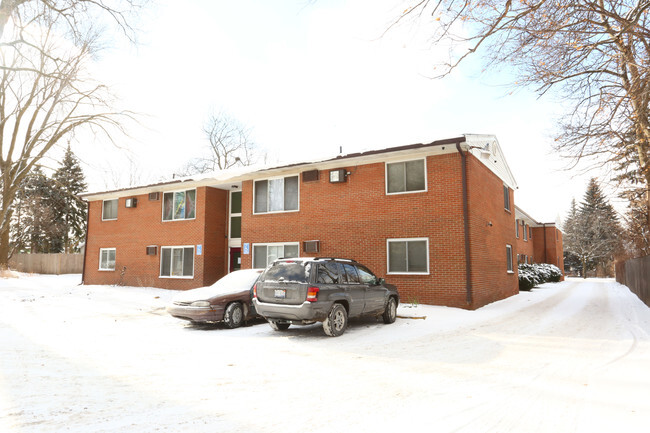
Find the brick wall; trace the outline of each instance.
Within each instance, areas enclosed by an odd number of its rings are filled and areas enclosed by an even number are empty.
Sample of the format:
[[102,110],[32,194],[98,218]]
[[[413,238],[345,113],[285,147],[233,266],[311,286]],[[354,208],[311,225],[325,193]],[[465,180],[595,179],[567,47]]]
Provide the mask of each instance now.
[[[468,188],[469,198],[470,232],[471,274],[473,301],[471,308],[478,308],[488,303],[514,295],[518,293],[518,283],[515,246],[516,245],[513,191],[509,190],[511,211],[506,210],[504,204],[503,181],[497,177],[483,164],[474,157],[468,154]],[[506,244],[513,246],[513,272],[509,273],[507,268]]]
[[[150,201],[147,195],[133,196],[138,199],[137,208],[125,208],[125,197],[118,198],[118,219],[111,221],[102,221],[102,200],[89,202],[89,219],[88,230],[90,234],[88,238],[85,268],[84,284],[120,284],[138,286],[148,286],[172,289],[188,289],[209,284],[225,273],[225,264],[221,263],[226,252],[225,227],[227,192],[209,188],[202,187],[196,189],[196,219],[190,220],[162,221],[162,191],[158,201]],[[161,246],[187,246],[195,246],[194,267],[194,277],[190,279],[180,278],[159,278],[160,270]],[[114,271],[99,271],[100,248],[116,248],[116,265]],[[158,246],[157,255],[146,255],[146,248],[149,244]],[[202,245],[202,255],[197,255],[196,245]],[[206,199],[210,203],[206,208]]]
[[537,227],[533,228],[534,242],[534,258],[536,263],[547,263],[557,265],[564,274],[563,247],[563,233],[554,226],[546,226],[544,227]]
[[[468,306],[466,300],[461,161],[457,153],[427,157],[427,192],[391,195],[385,194],[385,163],[379,163],[356,166],[341,166],[351,173],[345,183],[333,184],[329,182],[328,171],[321,171],[319,181],[303,182],[300,178],[300,212],[253,215],[253,181],[244,181],[242,188],[242,242],[251,244],[251,254],[242,256],[242,268],[252,267],[252,243],[300,242],[302,256],[302,240],[321,240],[321,251],[316,256],[350,258],[367,265],[378,275],[398,286],[403,302],[417,301],[421,303],[469,308],[476,308],[488,302],[511,295],[517,278],[505,273],[505,242],[498,236],[505,236],[500,228],[505,220],[511,237],[515,218],[510,214],[504,214],[502,182],[476,160],[471,168],[475,171],[472,183],[473,204],[477,208],[472,214],[472,229],[475,234],[473,261],[486,263],[476,267],[476,272],[486,272],[482,275],[473,273],[474,283],[478,289],[474,304]],[[425,237],[429,239],[429,275],[387,275],[387,239]],[[483,211],[483,199],[492,204],[489,211],[497,225],[491,235],[478,227],[486,222],[479,216]],[[494,203],[500,203],[499,214]],[[496,250],[498,257],[493,259]]]

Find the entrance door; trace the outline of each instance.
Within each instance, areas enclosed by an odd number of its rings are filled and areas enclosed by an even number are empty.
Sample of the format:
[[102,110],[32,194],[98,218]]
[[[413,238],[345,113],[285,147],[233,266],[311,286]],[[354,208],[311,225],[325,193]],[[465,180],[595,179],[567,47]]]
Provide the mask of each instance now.
[[232,272],[241,269],[241,248],[230,248],[230,266],[229,271]]

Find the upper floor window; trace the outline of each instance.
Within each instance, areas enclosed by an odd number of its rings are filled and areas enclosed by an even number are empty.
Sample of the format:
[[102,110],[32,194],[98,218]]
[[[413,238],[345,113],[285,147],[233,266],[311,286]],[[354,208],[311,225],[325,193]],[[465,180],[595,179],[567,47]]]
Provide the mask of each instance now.
[[522,222],[523,230],[523,237],[524,241],[527,241],[528,239],[528,226],[523,223]]
[[288,177],[264,180],[254,182],[254,213],[282,212],[287,211],[294,211],[298,210],[299,195],[298,176]]
[[426,191],[426,180],[425,159],[406,161],[391,163],[386,163],[386,188],[387,194],[393,194],[413,192]]
[[519,238],[520,234],[519,232],[520,230],[520,225],[519,220],[515,220],[516,232],[516,238]]
[[195,219],[196,199],[196,189],[191,190],[170,192],[165,192],[163,196],[163,221],[177,220],[182,219]]
[[99,270],[107,270],[111,271],[115,270],[116,254],[116,248],[100,248],[100,253]]
[[504,195],[504,206],[505,210],[509,211],[511,210],[510,197],[509,189],[507,185],[503,185]]
[[109,200],[104,200],[102,207],[102,220],[113,220],[117,219],[118,203],[118,199],[113,199]]

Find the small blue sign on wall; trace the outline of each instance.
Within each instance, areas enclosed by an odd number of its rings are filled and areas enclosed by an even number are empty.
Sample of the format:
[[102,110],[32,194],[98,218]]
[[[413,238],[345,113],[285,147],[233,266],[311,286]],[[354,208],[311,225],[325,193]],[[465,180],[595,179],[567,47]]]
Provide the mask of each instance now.
[[202,245],[197,245],[197,255],[202,255]]
[[243,245],[243,249],[242,254],[249,254],[250,252],[250,244],[248,243],[244,243]]

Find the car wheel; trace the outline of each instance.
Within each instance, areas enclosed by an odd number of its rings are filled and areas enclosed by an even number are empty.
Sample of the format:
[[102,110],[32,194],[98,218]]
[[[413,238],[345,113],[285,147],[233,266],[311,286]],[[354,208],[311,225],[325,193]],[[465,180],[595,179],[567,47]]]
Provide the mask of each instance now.
[[232,329],[241,326],[244,320],[244,314],[243,309],[241,303],[237,302],[233,302],[227,306],[224,316],[224,322],[227,327]]
[[382,316],[385,324],[394,323],[396,319],[397,303],[396,299],[394,297],[390,297],[386,306],[386,308]]
[[342,335],[347,327],[348,321],[348,317],[347,312],[345,308],[342,304],[337,303],[333,305],[333,306],[330,312],[327,317],[323,323],[323,328],[325,332],[328,336],[334,337]]
[[281,322],[273,321],[269,321],[269,323],[272,329],[276,331],[284,331],[288,329],[290,327],[290,323]]

